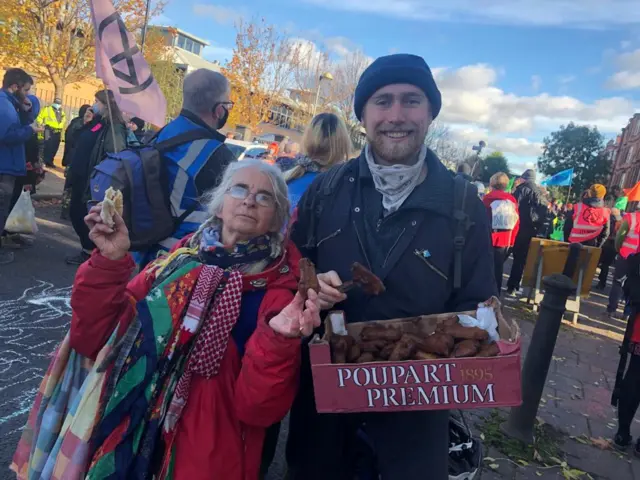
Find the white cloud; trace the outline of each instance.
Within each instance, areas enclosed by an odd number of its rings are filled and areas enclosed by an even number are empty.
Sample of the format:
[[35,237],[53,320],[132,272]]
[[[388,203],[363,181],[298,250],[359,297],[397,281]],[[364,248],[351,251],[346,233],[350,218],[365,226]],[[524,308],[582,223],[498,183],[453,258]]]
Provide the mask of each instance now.
[[339,57],[344,57],[348,55],[355,48],[352,42],[348,39],[344,37],[329,37],[324,39],[324,42],[329,52],[333,53]]
[[534,92],[538,92],[540,89],[542,82],[542,78],[538,75],[533,75],[531,78],[531,86]]
[[208,60],[213,61],[217,60],[222,63],[230,60],[233,56],[233,49],[231,48],[213,45],[209,45],[203,49],[202,56]]
[[308,3],[331,9],[381,15],[386,17],[391,16],[417,21],[447,21],[459,23],[485,23],[506,25],[566,26],[578,28],[594,28],[599,29],[624,25],[632,25],[640,22],[640,8],[637,8],[637,0],[504,0],[485,0],[480,3],[476,0],[450,0],[446,2],[436,0],[302,0]]
[[618,69],[607,81],[606,85],[608,88],[620,90],[628,90],[638,88],[640,88],[640,49],[620,54],[614,58],[614,62]]
[[544,93],[533,96],[520,96],[506,92],[497,86],[498,72],[490,66],[485,64],[466,66],[458,69],[434,68],[434,75],[443,95],[443,105],[441,115],[443,122],[473,126],[485,129],[491,134],[501,134],[530,136],[535,132],[548,132],[569,121],[595,125],[605,132],[617,132],[628,120],[635,110],[633,103],[629,100],[619,97],[604,98],[591,103],[586,103],[569,96],[554,96]]
[[563,85],[566,85],[575,81],[578,78],[574,75],[562,75],[558,77],[558,82]]
[[198,3],[193,5],[193,13],[200,17],[208,17],[213,19],[217,24],[233,24],[238,20],[245,16],[245,12],[242,10],[211,4],[200,4]]
[[455,125],[450,130],[451,139],[458,144],[469,146],[477,144],[481,140],[485,141],[487,145],[486,152],[499,151],[520,157],[537,157],[541,152],[542,144],[539,142],[531,141],[523,137],[508,137],[493,135],[486,129],[481,129],[473,127],[462,127]]

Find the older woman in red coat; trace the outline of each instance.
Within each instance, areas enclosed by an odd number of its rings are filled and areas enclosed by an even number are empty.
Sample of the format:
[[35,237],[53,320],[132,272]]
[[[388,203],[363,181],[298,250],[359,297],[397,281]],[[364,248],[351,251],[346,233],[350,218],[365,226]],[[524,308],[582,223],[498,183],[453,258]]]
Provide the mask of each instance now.
[[102,395],[103,405],[94,426],[84,471],[88,478],[209,480],[214,477],[229,480],[257,480],[266,428],[281,420],[290,408],[297,389],[301,337],[310,334],[320,323],[317,293],[309,289],[304,297],[297,291],[299,252],[281,234],[289,213],[286,184],[278,168],[261,162],[243,161],[231,165],[209,200],[210,217],[193,236],[185,238],[167,258],[153,263],[130,281],[134,267],[127,228],[119,215],[111,227],[101,219],[101,206],[93,207],[86,219],[96,251],[78,270],[72,294],[71,348],[85,357],[94,358],[117,331],[116,354],[105,366],[109,374]]

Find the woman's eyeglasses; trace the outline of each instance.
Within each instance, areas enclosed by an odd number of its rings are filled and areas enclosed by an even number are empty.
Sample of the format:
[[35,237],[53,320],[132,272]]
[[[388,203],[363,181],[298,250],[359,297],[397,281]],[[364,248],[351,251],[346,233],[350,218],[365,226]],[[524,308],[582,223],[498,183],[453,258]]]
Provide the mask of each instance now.
[[275,204],[275,199],[273,195],[269,193],[263,192],[252,193],[249,188],[243,185],[238,185],[233,186],[228,189],[226,193],[228,194],[233,198],[239,200],[244,200],[251,195],[253,195],[256,203],[261,206],[266,207],[273,207]]

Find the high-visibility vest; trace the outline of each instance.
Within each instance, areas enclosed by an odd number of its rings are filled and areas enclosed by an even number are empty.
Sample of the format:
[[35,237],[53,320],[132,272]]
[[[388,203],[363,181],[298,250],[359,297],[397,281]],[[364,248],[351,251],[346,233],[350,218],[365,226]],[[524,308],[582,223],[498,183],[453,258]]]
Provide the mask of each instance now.
[[639,213],[637,212],[625,214],[622,222],[626,221],[629,226],[629,230],[625,238],[619,253],[623,258],[627,258],[629,255],[634,254],[639,250],[640,244],[640,222],[638,217]]
[[66,119],[66,115],[64,111],[61,111],[60,121],[58,122],[55,110],[52,106],[47,106],[42,110],[38,116],[37,121],[56,132],[61,132],[65,125]]
[[606,208],[590,207],[580,202],[574,209],[573,226],[569,238],[569,243],[582,243],[597,238],[602,232],[610,217],[610,211]]

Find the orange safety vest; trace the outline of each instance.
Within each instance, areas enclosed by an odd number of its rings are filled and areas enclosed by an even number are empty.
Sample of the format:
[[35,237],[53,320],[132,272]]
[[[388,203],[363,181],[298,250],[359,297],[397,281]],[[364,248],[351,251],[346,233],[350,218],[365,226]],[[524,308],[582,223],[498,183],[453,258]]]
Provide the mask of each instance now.
[[632,213],[628,213],[624,216],[623,221],[626,221],[629,226],[629,230],[625,238],[619,253],[625,260],[629,255],[634,254],[640,249],[640,222],[638,217],[639,213],[637,212]]
[[573,226],[569,238],[569,243],[582,243],[597,238],[600,234],[609,220],[610,216],[610,211],[606,208],[589,207],[583,203],[579,203],[574,209]]

